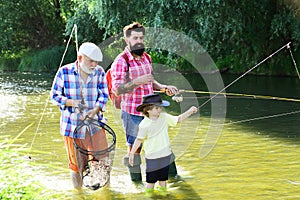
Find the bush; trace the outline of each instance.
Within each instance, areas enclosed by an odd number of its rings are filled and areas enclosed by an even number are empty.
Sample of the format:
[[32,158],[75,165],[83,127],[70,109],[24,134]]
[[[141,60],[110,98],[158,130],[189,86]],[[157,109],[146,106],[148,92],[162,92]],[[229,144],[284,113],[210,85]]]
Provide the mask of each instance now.
[[61,64],[64,64],[75,61],[77,55],[74,47],[69,47],[69,48],[64,58],[62,58],[62,57],[64,53],[65,47],[61,47],[57,46],[50,49],[39,50],[37,51],[28,53],[22,57],[21,61],[18,67],[18,71],[25,72],[23,71],[34,72],[55,72],[58,68],[62,59],[63,59],[63,63]]
[[15,57],[13,58],[0,58],[0,71],[17,71],[18,66],[20,62],[20,58]]

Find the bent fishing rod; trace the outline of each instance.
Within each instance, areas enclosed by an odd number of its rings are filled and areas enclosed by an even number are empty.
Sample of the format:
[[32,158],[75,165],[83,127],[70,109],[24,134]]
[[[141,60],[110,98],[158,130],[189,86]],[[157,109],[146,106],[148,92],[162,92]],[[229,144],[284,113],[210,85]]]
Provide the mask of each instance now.
[[[233,93],[223,92],[239,80],[252,71],[258,67],[286,47],[287,48],[288,48],[295,68],[299,79],[300,79],[300,75],[295,60],[291,51],[290,46],[291,42],[288,43],[277,50],[264,59],[253,67],[248,70],[229,84],[218,92],[202,91],[187,90],[181,89],[183,90],[178,90],[178,94],[175,94],[172,99],[173,100],[177,102],[179,102],[183,101],[183,97],[178,95],[185,93],[206,94],[208,94],[213,95],[206,101],[197,108],[199,109],[209,102],[213,99],[220,95],[227,96],[252,97],[250,98],[261,99],[267,99],[274,100],[287,101],[300,102],[300,99],[281,97],[269,96],[265,95],[249,94]],[[160,91],[156,91],[154,92],[159,92],[166,93],[168,89],[161,89]]]
[[[199,109],[205,105],[217,96],[222,93],[228,88],[231,86],[246,75],[255,69],[268,60],[283,49],[287,47],[289,50],[291,42],[289,42],[274,52],[257,64],[248,70],[244,73],[229,84],[218,92],[217,92],[210,98],[199,106],[198,109]],[[295,64],[295,66],[297,70],[297,66]],[[299,78],[300,80],[300,75]]]
[[[285,101],[300,102],[300,99],[290,98],[285,97],[281,97],[265,95],[252,94],[238,93],[220,92],[199,91],[190,90],[179,90],[179,94],[186,93],[204,94],[216,95],[221,95],[225,97],[229,96],[244,97],[252,98],[257,99],[263,99],[274,100]],[[176,101],[176,99],[181,97],[181,102],[183,99],[183,97],[176,95],[174,95],[174,98],[171,98]],[[190,97],[193,98],[198,98],[196,97]],[[184,97],[187,98],[189,97]]]

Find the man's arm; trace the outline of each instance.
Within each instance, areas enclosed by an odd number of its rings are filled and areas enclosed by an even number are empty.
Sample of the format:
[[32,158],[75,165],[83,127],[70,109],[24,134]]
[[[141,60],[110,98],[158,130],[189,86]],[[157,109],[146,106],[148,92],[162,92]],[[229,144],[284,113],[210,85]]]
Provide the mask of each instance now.
[[145,75],[144,75],[129,82],[124,84],[120,84],[116,91],[115,90],[116,95],[119,95],[127,93],[131,91],[136,87],[140,85],[147,84],[154,81],[154,79],[153,75],[149,74]]

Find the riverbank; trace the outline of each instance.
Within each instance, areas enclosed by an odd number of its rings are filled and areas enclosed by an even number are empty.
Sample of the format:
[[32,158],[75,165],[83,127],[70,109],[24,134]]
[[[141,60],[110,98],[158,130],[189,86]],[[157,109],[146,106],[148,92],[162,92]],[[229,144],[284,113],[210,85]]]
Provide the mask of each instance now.
[[[7,57],[0,58],[0,72],[26,72],[41,73],[41,72],[54,74],[60,66],[72,62],[76,61],[76,54],[75,47],[73,46],[68,47],[66,54],[64,56],[65,46],[56,46],[48,49],[42,49],[31,52],[24,53],[17,56]],[[212,66],[201,66],[206,63],[193,63],[200,66],[193,66],[189,61],[184,59],[184,57],[164,55],[154,50],[149,50],[148,52],[151,56],[154,70],[156,73],[160,73],[172,71],[176,71],[183,74],[199,73],[199,69],[204,74],[222,73],[225,74],[243,74],[262,60],[252,60],[251,64],[247,63],[241,63],[240,61],[233,58],[228,59],[230,56],[211,61]],[[284,53],[285,57],[281,54],[277,55],[282,58],[281,63],[277,63],[272,60],[266,60],[256,69],[250,72],[249,74],[263,76],[279,76],[283,77],[286,76],[293,77],[297,76],[297,63],[300,63],[299,50],[291,54]],[[122,49],[111,49],[108,47],[102,49],[104,56],[104,62],[99,63],[104,69],[108,69],[112,63],[114,59]],[[203,61],[212,59],[207,55]],[[208,69],[204,68],[208,67]]]

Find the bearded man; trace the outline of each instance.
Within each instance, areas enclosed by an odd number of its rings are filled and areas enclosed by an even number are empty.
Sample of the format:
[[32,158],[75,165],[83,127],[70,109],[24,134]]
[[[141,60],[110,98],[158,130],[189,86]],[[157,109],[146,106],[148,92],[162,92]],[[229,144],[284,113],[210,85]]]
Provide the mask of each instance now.
[[[116,96],[121,96],[121,117],[126,136],[127,154],[124,158],[124,164],[128,167],[132,182],[142,182],[141,169],[140,167],[141,163],[140,153],[141,147],[136,151],[133,166],[128,164],[128,156],[136,138],[139,124],[144,118],[141,112],[136,111],[136,109],[142,102],[143,96],[149,95],[154,93],[154,89],[157,90],[164,89],[168,95],[177,94],[179,90],[174,86],[161,84],[154,79],[151,58],[145,51],[144,41],[145,29],[140,23],[136,22],[125,26],[123,30],[125,41],[127,45],[122,53],[117,56],[113,63],[111,68],[112,86],[112,90]],[[173,177],[178,175],[174,161],[170,165],[169,175]]]

